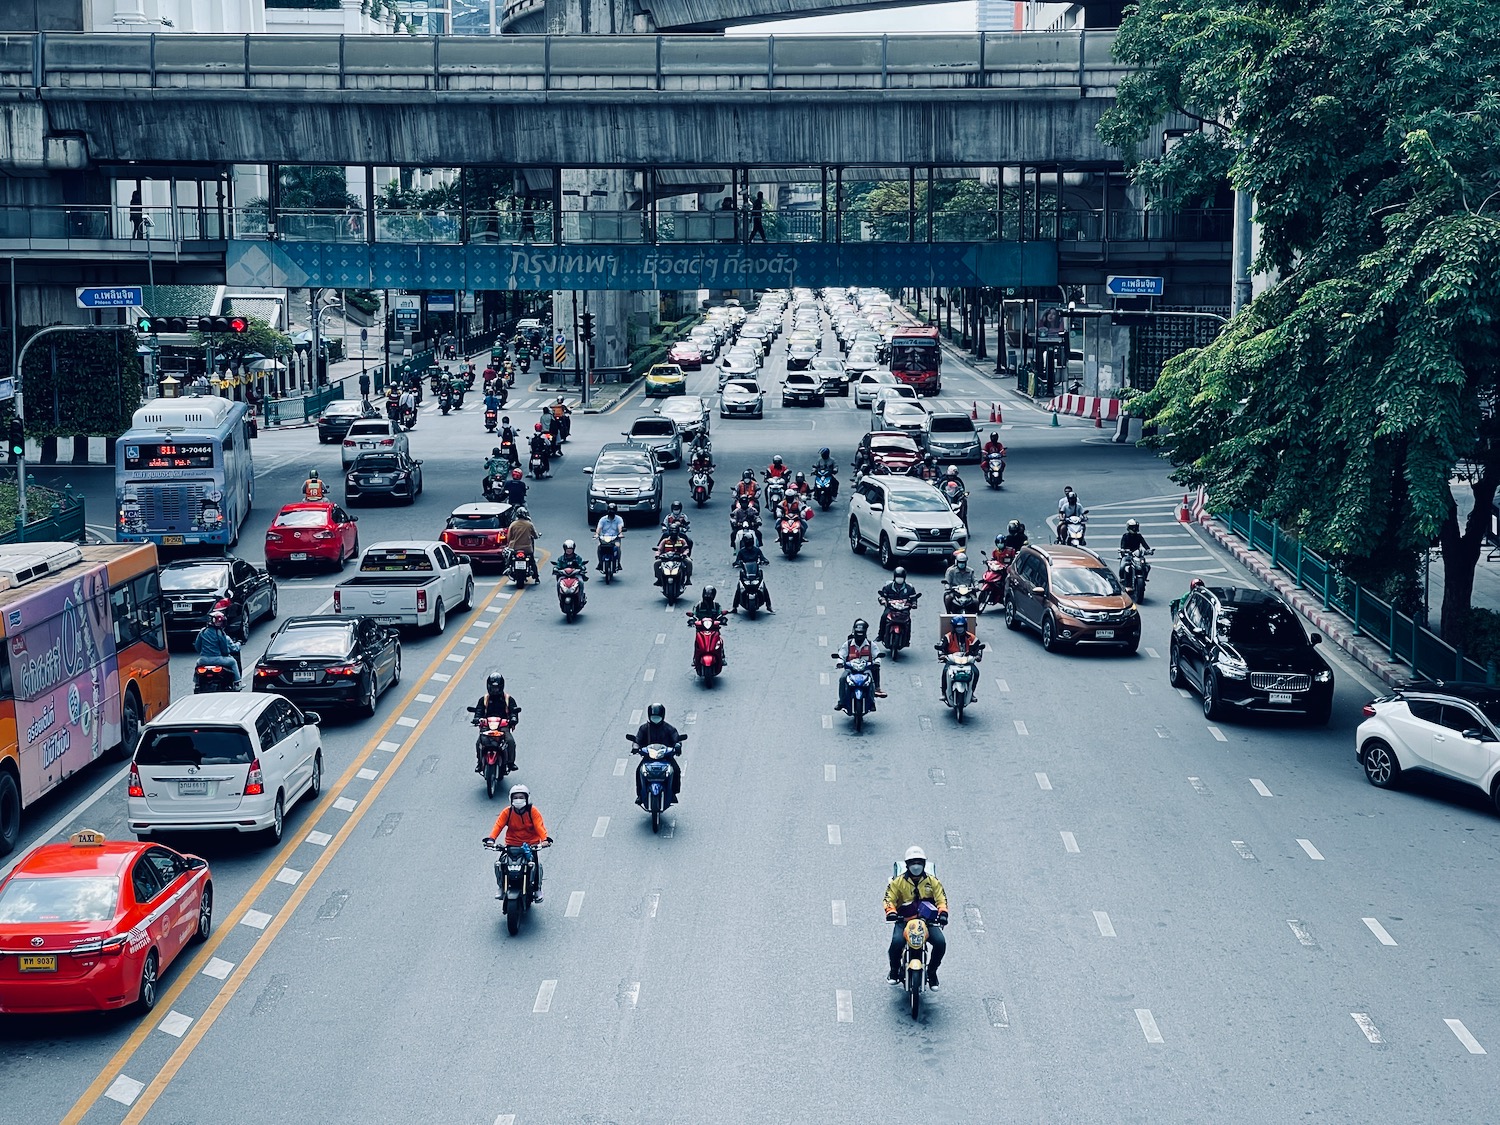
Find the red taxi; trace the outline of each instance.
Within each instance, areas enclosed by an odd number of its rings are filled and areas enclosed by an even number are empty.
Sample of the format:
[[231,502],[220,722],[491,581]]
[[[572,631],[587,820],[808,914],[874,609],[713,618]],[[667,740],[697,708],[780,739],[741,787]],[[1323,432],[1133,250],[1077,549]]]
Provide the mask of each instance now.
[[507,529],[513,517],[513,510],[510,504],[491,502],[476,502],[459,505],[450,515],[440,536],[441,541],[456,553],[468,556],[474,567],[486,563],[502,566],[508,534]]
[[161,974],[190,943],[207,940],[212,927],[213,893],[211,872],[205,860],[156,844],[131,841],[108,842],[97,832],[80,831],[66,843],[44,845],[29,853],[0,885],[0,1014],[89,1011],[134,1006],[142,1013],[150,1011],[158,997]]
[[309,501],[288,504],[282,507],[265,534],[266,570],[272,574],[282,573],[294,567],[307,567],[323,564],[341,571],[345,559],[357,559],[359,554],[357,519],[335,503],[325,501]]

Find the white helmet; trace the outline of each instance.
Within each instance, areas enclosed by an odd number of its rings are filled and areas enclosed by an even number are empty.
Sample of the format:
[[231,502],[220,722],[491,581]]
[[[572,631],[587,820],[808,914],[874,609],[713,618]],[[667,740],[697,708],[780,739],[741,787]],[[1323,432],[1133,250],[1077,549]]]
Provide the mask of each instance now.
[[907,863],[915,861],[926,863],[927,859],[924,850],[919,846],[913,845],[907,849],[904,859]]
[[523,784],[517,784],[510,789],[509,796],[509,800],[513,805],[518,799],[523,803],[523,807],[530,807],[530,801],[529,788]]

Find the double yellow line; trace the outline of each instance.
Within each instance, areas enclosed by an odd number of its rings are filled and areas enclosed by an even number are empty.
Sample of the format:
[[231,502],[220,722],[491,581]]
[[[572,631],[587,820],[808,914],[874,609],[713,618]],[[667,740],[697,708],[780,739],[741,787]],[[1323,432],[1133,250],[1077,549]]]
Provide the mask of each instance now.
[[[164,1065],[132,1105],[123,1125],[134,1125],[144,1118],[237,991],[367,812],[462,678],[456,675],[438,693],[422,717],[352,811],[275,916]],[[156,1010],[145,1018],[61,1120],[61,1125],[78,1125],[160,1023],[159,1011],[169,1009],[198,975],[301,844],[306,833],[299,829],[298,838],[287,841],[227,918],[220,921],[218,933],[186,966],[179,968],[176,983],[160,997]],[[313,809],[306,826],[314,826],[343,790],[374,755],[399,718],[406,714],[432,675],[459,646],[466,630],[459,629],[403,700],[333,786],[326,787],[322,798]],[[487,638],[504,620],[519,599],[515,595],[486,630]],[[497,597],[502,587],[498,585],[473,613],[483,612]]]

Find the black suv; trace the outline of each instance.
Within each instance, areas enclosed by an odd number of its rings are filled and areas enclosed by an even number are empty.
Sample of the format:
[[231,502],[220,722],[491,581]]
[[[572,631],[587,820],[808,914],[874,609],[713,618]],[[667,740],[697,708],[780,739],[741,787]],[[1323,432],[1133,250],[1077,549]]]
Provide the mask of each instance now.
[[1196,581],[1175,612],[1169,652],[1168,681],[1175,687],[1191,686],[1201,692],[1204,714],[1210,721],[1221,719],[1232,710],[1304,714],[1310,722],[1321,725],[1330,719],[1334,687],[1333,672],[1313,647],[1322,641],[1316,632],[1309,639],[1291,608],[1276,595],[1258,590],[1208,586]]

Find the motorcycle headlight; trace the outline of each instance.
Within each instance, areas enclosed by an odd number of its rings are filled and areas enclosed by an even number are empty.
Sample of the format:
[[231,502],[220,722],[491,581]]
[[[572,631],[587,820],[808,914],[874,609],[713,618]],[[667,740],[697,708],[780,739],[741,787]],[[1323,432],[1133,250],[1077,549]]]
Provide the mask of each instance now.
[[1221,651],[1215,661],[1215,666],[1218,672],[1227,677],[1235,679],[1245,679],[1249,674],[1248,663],[1233,654]]

